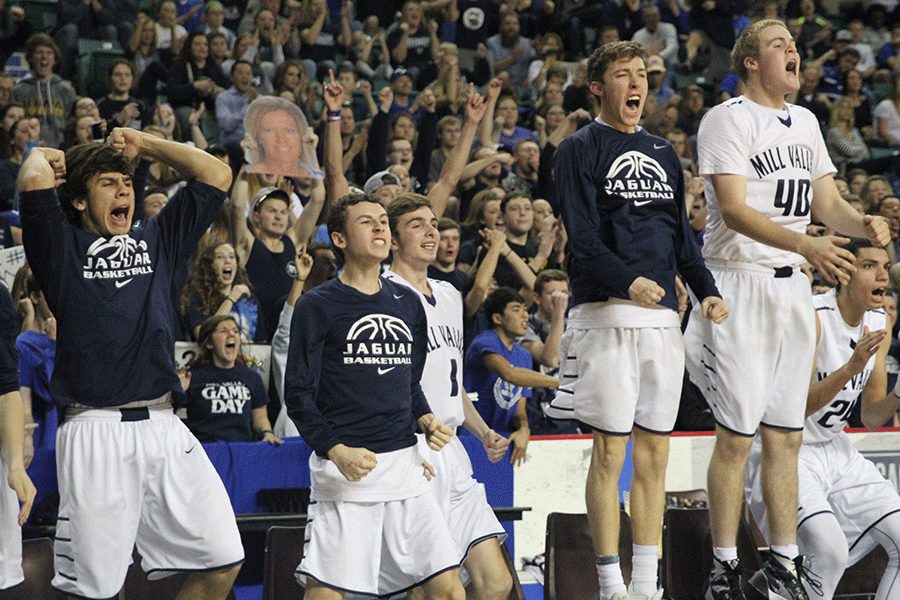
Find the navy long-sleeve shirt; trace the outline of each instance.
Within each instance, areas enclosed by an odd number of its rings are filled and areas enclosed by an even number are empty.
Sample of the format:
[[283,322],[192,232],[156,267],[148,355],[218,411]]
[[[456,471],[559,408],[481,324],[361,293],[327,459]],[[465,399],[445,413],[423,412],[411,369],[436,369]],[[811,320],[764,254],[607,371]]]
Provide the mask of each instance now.
[[431,411],[420,385],[427,349],[427,323],[424,310],[416,294],[405,287],[382,278],[379,293],[367,295],[335,278],[303,295],[295,306],[291,324],[290,341],[285,379],[285,405],[302,438],[323,459],[331,448],[340,443],[350,447],[364,447],[375,453],[390,452],[415,445],[416,420]]
[[683,175],[680,163],[670,143],[643,130],[628,135],[595,120],[565,140],[559,146],[556,162],[557,202],[568,233],[571,255],[569,270],[573,291],[573,305],[589,302],[605,301],[611,298],[629,299],[628,288],[639,275],[652,280],[667,292],[659,304],[677,311],[678,303],[675,287],[675,272],[680,273],[699,299],[719,295],[712,276],[706,268],[688,221],[685,208]]
[[181,393],[181,385],[175,370],[174,353],[176,312],[172,300],[172,282],[219,211],[226,194],[218,188],[195,181],[180,189],[164,208],[140,228],[134,228],[127,234],[106,239],[65,223],[54,188],[21,193],[21,214],[25,255],[57,321],[57,355],[50,387],[54,402],[60,405],[77,403],[99,408],[119,406],[135,401],[158,399],[168,392]]

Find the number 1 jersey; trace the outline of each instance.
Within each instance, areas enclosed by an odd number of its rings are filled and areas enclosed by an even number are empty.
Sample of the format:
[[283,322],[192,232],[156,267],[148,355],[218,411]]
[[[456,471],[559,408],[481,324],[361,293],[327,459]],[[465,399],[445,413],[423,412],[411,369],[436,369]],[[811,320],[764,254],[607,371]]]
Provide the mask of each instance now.
[[723,219],[719,203],[709,176],[716,174],[730,174],[747,176],[746,204],[779,225],[798,233],[804,233],[810,221],[810,203],[812,199],[812,182],[836,171],[830,160],[817,120],[808,109],[785,103],[785,110],[767,108],[741,96],[712,108],[702,120],[698,134],[699,171],[706,178],[705,192],[708,208],[703,254],[705,258],[754,263],[768,267],[798,266],[805,260],[801,255],[762,244],[727,227]]

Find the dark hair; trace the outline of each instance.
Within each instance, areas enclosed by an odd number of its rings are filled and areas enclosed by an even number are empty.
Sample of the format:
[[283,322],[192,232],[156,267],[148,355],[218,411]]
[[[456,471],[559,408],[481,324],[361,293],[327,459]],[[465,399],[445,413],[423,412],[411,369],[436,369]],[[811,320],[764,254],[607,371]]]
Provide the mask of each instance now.
[[194,59],[192,52],[192,41],[198,37],[202,36],[208,40],[206,34],[199,30],[194,30],[189,33],[183,44],[179,53],[179,58],[187,65],[193,63]]
[[121,153],[103,143],[91,142],[74,146],[65,152],[65,163],[67,167],[66,180],[57,190],[62,210],[68,222],[74,227],[81,228],[81,212],[76,209],[73,204],[77,200],[88,197],[88,183],[91,178],[102,173],[119,173],[129,177],[133,177],[133,169],[128,159]]
[[[380,204],[379,200],[374,194],[358,193],[351,193],[340,198],[333,204],[329,208],[326,220],[328,234],[330,238],[333,233],[342,233],[345,231],[348,209],[352,206],[365,202]],[[335,254],[342,262],[344,258],[342,249],[332,244]]]
[[542,294],[544,285],[549,282],[554,281],[563,281],[569,284],[569,277],[565,272],[559,269],[545,269],[538,274],[533,285],[533,290],[535,295],[539,295]]
[[511,303],[518,303],[525,304],[525,300],[520,293],[508,287],[501,287],[488,295],[483,304],[483,310],[488,322],[492,328],[496,326],[492,318],[494,314],[498,314],[503,315],[507,307]]
[[220,158],[224,158],[229,156],[227,150],[224,146],[220,145],[212,145],[207,147],[206,152],[215,157]]
[[521,191],[511,191],[501,200],[500,209],[501,213],[505,214],[505,210],[508,204],[512,199],[523,198],[529,201],[529,205],[532,200],[529,195],[525,192]]
[[[199,328],[197,341],[198,349],[196,356],[189,363],[189,367],[201,367],[213,363],[212,353],[212,349],[208,347],[212,336],[219,324],[228,320],[234,322],[240,330],[240,326],[235,315],[231,313],[223,315],[215,315],[205,320]],[[247,366],[248,362],[242,352],[238,352],[235,364],[243,366]]]
[[[857,258],[861,249],[866,248],[883,248],[875,246],[871,241],[865,238],[850,237],[848,242],[842,247],[849,251]],[[842,288],[839,279],[834,288],[838,291]],[[886,198],[897,198],[894,196],[889,196]]]
[[243,64],[248,65],[251,69],[251,74],[253,71],[253,65],[249,61],[241,59],[234,62],[230,70],[230,75],[233,81],[235,70],[237,66]]
[[604,74],[611,63],[621,59],[631,59],[637,57],[644,58],[645,50],[641,44],[633,41],[619,41],[606,44],[596,49],[591,55],[588,60],[588,76],[590,82],[596,81],[602,84]]
[[413,212],[423,207],[432,208],[431,201],[426,197],[420,194],[412,192],[399,194],[391,203],[387,209],[387,213],[389,220],[389,224],[392,235],[396,235],[397,231],[396,228],[402,215]]
[[461,228],[460,224],[456,221],[448,217],[443,217],[439,219],[437,228],[439,233],[448,230],[454,229],[461,233]]
[[114,71],[116,67],[120,65],[124,65],[128,66],[131,71],[133,77],[134,75],[134,67],[130,61],[124,58],[117,58],[112,61],[107,70],[106,77],[106,84],[111,90],[112,86],[112,76]]

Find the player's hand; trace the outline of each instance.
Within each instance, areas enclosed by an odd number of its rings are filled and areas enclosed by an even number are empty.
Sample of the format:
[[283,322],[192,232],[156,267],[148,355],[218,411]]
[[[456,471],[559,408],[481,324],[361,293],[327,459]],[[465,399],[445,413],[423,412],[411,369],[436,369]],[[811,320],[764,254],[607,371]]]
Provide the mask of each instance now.
[[523,464],[526,460],[526,452],[530,437],[530,429],[527,427],[522,427],[511,433],[509,440],[509,444],[513,446],[510,458],[511,464],[515,466]]
[[19,500],[22,504],[18,517],[18,523],[21,527],[28,518],[36,494],[36,490],[31,480],[23,468],[15,468],[10,470],[8,478],[8,484],[16,493]]
[[850,274],[856,270],[854,265],[855,257],[850,251],[842,247],[849,242],[849,238],[837,236],[812,237],[804,235],[799,248],[799,253],[806,258],[813,267],[832,285],[839,281],[843,286],[849,283]]
[[107,144],[111,146],[117,151],[122,153],[126,158],[131,159],[135,158],[140,153],[141,141],[143,133],[133,129],[121,127],[115,127],[112,131],[107,139]]
[[345,97],[343,86],[336,80],[334,75],[333,70],[329,69],[329,76],[330,80],[324,85],[323,95],[326,105],[329,111],[341,111]]
[[715,296],[710,296],[701,301],[701,308],[703,317],[717,324],[721,324],[729,315],[729,311],[723,299]]
[[284,443],[284,440],[274,435],[274,432],[268,431],[263,434],[262,440],[272,445],[280,445]]
[[492,462],[497,462],[501,460],[506,453],[509,445],[509,440],[491,429],[489,429],[482,440],[488,459]]
[[420,429],[425,435],[427,443],[432,449],[437,451],[443,448],[449,442],[453,435],[453,431],[449,426],[445,425],[432,413],[428,413],[418,419],[418,425]]
[[328,451],[328,456],[335,464],[341,473],[348,481],[358,482],[377,466],[377,460],[374,453],[364,448],[354,448],[348,447],[342,444],[338,444]]
[[650,307],[658,303],[665,296],[665,290],[655,282],[644,277],[638,277],[632,283],[628,290],[629,296],[631,300],[644,307]]
[[886,330],[869,331],[868,327],[864,327],[864,332],[857,342],[852,355],[846,365],[853,375],[861,373],[864,369],[870,358],[876,354],[882,341],[887,334]]
[[435,472],[433,467],[428,462],[423,460],[424,477],[429,481],[435,477]]
[[882,216],[864,215],[863,220],[865,228],[866,236],[872,244],[878,247],[885,247],[891,242],[890,229],[886,220]]

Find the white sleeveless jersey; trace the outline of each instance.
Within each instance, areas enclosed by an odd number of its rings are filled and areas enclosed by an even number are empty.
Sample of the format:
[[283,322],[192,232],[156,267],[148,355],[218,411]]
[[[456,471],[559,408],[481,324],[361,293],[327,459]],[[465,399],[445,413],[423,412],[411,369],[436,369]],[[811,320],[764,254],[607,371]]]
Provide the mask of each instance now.
[[773,268],[799,265],[805,260],[798,254],[768,246],[736,232],[726,226],[709,176],[715,174],[731,174],[747,176],[746,204],[779,225],[799,233],[805,233],[806,225],[810,222],[811,182],[836,171],[830,160],[817,120],[810,111],[802,107],[785,104],[786,110],[769,109],[741,96],[712,108],[701,121],[698,137],[699,171],[706,179],[704,192],[709,207],[702,253],[707,258],[754,263]]
[[[861,323],[856,326],[849,326],[841,316],[837,304],[835,291],[831,290],[825,294],[814,296],[813,301],[819,319],[821,333],[817,348],[816,367],[812,382],[820,381],[847,363],[853,353],[856,343],[862,335],[865,327],[872,331],[884,329],[886,325],[885,313],[881,310],[870,310],[865,312]],[[876,356],[872,356],[861,373],[853,377],[835,397],[834,399],[804,421],[803,443],[818,443],[831,440],[843,431],[853,406],[858,400],[871,374]]]
[[387,271],[383,276],[391,281],[411,288],[419,297],[425,310],[428,324],[428,347],[425,365],[420,383],[426,398],[434,414],[445,424],[453,428],[460,426],[464,420],[462,397],[463,341],[463,304],[459,291],[449,283],[433,279],[427,279],[433,293],[430,298],[415,289],[410,283],[393,271]]

